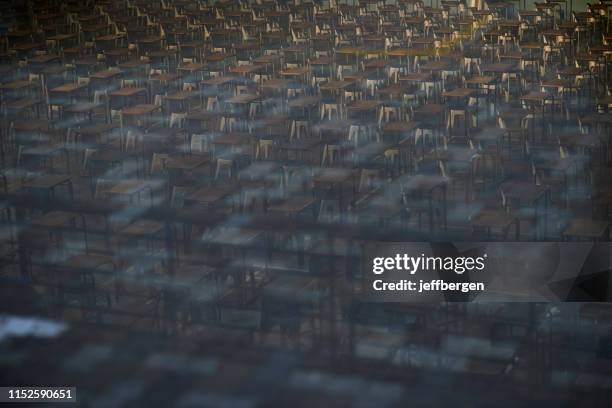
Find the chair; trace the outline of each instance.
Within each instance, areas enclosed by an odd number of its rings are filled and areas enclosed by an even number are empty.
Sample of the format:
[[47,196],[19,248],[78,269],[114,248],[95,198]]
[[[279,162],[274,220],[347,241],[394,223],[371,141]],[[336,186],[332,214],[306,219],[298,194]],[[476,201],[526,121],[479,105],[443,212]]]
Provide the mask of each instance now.
[[58,305],[63,306],[70,304],[72,300],[76,300],[80,306],[83,317],[87,319],[89,314],[93,313],[97,322],[101,322],[104,314],[110,312],[112,295],[101,283],[108,277],[114,284],[114,298],[118,299],[118,288],[116,278],[117,265],[112,256],[96,254],[77,254],[52,267],[57,278],[58,284],[55,301]]
[[451,162],[449,163],[442,160],[438,160],[440,175],[448,179],[451,186],[451,195],[454,199],[457,186],[462,185],[465,191],[465,201],[469,202],[472,197],[473,193],[474,184],[476,180],[476,175],[479,169],[481,155],[475,152],[469,163],[460,163],[457,165]]
[[477,112],[476,108],[477,102],[476,98],[470,97],[467,105],[463,105],[451,104],[449,106],[449,112],[447,124],[447,130],[455,129],[455,121],[458,117],[463,119],[464,122],[470,121],[464,125],[467,127],[467,136],[469,137],[471,129],[476,126],[477,116]]
[[321,105],[321,120],[325,119],[326,115],[328,120],[337,119],[335,120],[341,119],[341,107],[339,103],[331,102],[322,102]]
[[338,143],[328,143],[324,145],[322,154],[321,163],[321,167],[329,166],[330,167],[336,167],[340,161],[340,166],[344,160],[344,154],[348,147]]
[[301,120],[295,119],[291,121],[290,136],[290,140],[299,139],[303,137],[309,137],[310,133],[310,121],[306,120]]
[[[504,145],[507,147],[508,155],[511,159],[512,156],[513,146],[520,146],[522,153],[525,154],[527,153],[527,148],[525,134],[525,130],[523,126],[519,125],[518,127],[509,125],[506,119],[501,115],[499,115],[497,121],[498,127],[504,131],[501,142],[501,149],[503,152]],[[521,119],[521,125],[523,122]]]
[[207,134],[192,134],[190,142],[190,154],[201,154],[209,152],[210,148],[211,136]]
[[169,158],[169,154],[155,153],[152,156],[150,168],[150,175],[154,176],[157,175],[162,175],[165,171],[165,164]]
[[235,161],[232,159],[227,159],[219,158],[216,160],[216,164],[214,176],[214,180],[215,182],[219,180],[219,178],[223,171],[226,171],[229,180],[232,180],[234,177]]
[[274,145],[274,141],[270,139],[259,139],[256,146],[256,151],[255,156],[257,160],[267,160],[272,159],[272,154]]

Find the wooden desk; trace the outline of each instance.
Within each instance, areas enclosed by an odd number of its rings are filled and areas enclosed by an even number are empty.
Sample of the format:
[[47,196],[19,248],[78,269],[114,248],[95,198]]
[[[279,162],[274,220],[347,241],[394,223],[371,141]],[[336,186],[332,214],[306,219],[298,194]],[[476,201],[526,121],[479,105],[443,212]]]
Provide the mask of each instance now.
[[68,105],[74,104],[77,100],[79,93],[87,88],[87,84],[78,84],[72,83],[59,86],[49,90],[49,105],[55,105],[60,107],[60,118],[63,112],[63,108]]
[[468,98],[475,95],[476,94],[476,90],[467,88],[456,88],[452,90],[444,92],[442,95],[445,97],[454,98]]
[[[506,199],[506,208],[512,210],[516,213],[523,206],[533,206],[534,212],[533,219],[539,220],[539,202],[543,199],[544,205],[544,231],[543,235],[545,238],[547,233],[548,217],[549,195],[550,187],[543,185],[537,185],[533,183],[518,181],[519,182],[511,181],[502,184],[500,188]],[[538,238],[538,233],[539,229],[536,225],[536,238]]]
[[442,176],[438,176],[418,174],[410,177],[404,184],[404,192],[409,199],[413,197],[419,197],[424,195],[428,204],[428,211],[430,227],[430,231],[433,231],[434,223],[434,194],[438,189],[442,194],[442,204],[444,229],[447,230],[447,201],[446,194],[448,180]]
[[86,115],[89,122],[91,123],[92,119],[93,111],[98,108],[102,107],[103,105],[89,102],[83,102],[72,105],[67,106],[63,108],[63,113],[65,114],[82,115]]
[[213,144],[217,146],[230,146],[228,147],[245,146],[243,145],[250,146],[254,141],[254,136],[248,133],[234,132],[222,134],[214,138]]
[[139,219],[121,230],[120,233],[127,236],[131,237],[130,240],[138,237],[143,238],[151,237],[161,232],[164,227],[164,224],[158,221],[153,220]]
[[71,199],[74,199],[74,195],[72,181],[70,176],[62,175],[53,175],[47,174],[40,176],[36,177],[26,180],[22,186],[26,189],[32,189],[47,190],[50,196],[53,197],[55,193],[55,189],[60,186],[67,186]]
[[132,97],[141,93],[146,93],[148,89],[144,88],[132,87],[125,87],[111,92],[110,95],[112,97],[125,97],[127,98]]
[[288,105],[290,108],[303,109],[311,109],[317,106],[320,101],[320,97],[316,96],[305,96],[289,101]]
[[[191,107],[189,102],[197,99],[199,95],[197,93],[190,91],[178,91],[162,97],[163,105],[167,112],[173,113],[176,112],[185,112],[189,111]],[[176,111],[174,107],[177,107]]]
[[290,84],[290,81],[286,79],[270,79],[258,85],[261,89],[270,90],[285,91]]
[[122,116],[141,116],[145,115],[150,114],[160,109],[159,105],[145,104],[141,104],[122,109],[121,112]]
[[[123,88],[113,91],[109,93],[109,105],[111,109],[122,109],[131,105],[138,102],[146,102],[147,98],[148,92],[146,88],[139,88],[136,87],[132,88]],[[130,100],[135,99],[137,100]]]
[[354,82],[345,80],[330,80],[325,83],[320,85],[319,89],[322,91],[339,92],[344,90],[354,84]]
[[400,75],[399,77],[399,81],[402,82],[412,82],[421,83],[432,80],[432,76],[431,73],[407,73],[409,74]]
[[105,70],[96,72],[90,75],[90,80],[106,82],[107,83],[121,76],[122,75],[122,71],[116,68],[110,68]]
[[[83,137],[93,139],[95,142],[97,138],[105,134],[108,134],[119,128],[119,125],[112,123],[106,124],[97,124],[85,126],[79,128],[73,129],[74,134],[75,132],[75,137]],[[110,137],[107,137],[107,142],[110,142]]]
[[226,76],[218,76],[220,77],[215,77],[201,81],[201,84],[205,86],[221,86],[233,83],[236,79],[237,78]]
[[[272,205],[268,208],[268,212],[274,214],[276,213],[285,216],[295,216],[301,213],[310,207],[314,209],[313,205],[315,201],[312,196],[301,196],[293,195],[281,203]],[[314,217],[314,211],[313,213],[313,219]]]
[[[317,154],[319,147],[323,144],[322,140],[315,138],[302,138],[289,143],[283,143],[278,146],[279,152],[286,156],[280,159],[291,161],[292,160],[305,161],[311,164],[317,164],[318,155]],[[295,159],[291,159],[291,154],[295,155]],[[306,155],[310,155],[310,157],[306,159]]]
[[[551,101],[554,105],[554,95],[544,92],[529,92],[528,94],[521,96],[520,100],[527,104],[529,109],[534,113],[535,109],[539,106],[541,110],[542,114],[542,137],[545,137],[546,133],[545,113],[545,109],[546,101]],[[551,109],[551,123],[554,123],[554,109]]]
[[309,69],[306,67],[300,67],[296,68],[292,68],[283,70],[280,72],[281,76],[286,77],[298,77],[296,78],[304,77],[309,73]]
[[228,197],[237,191],[237,186],[229,185],[218,185],[214,186],[209,186],[203,187],[197,190],[188,196],[186,200],[193,203],[199,204],[203,204],[209,207],[218,203],[222,200]]
[[164,166],[167,170],[186,171],[192,171],[198,168],[210,163],[210,157],[207,155],[190,155],[186,156],[180,155],[170,155],[165,161]]
[[148,191],[151,205],[153,204],[153,185],[149,182],[145,180],[138,180],[132,179],[130,180],[123,180],[114,185],[104,192],[107,194],[119,196],[128,196],[130,203],[135,195],[138,199],[138,202],[140,202],[140,197],[141,193]]
[[244,64],[246,65],[241,65],[229,68],[229,72],[243,76],[247,76],[260,72],[264,69],[261,65],[249,64]]
[[430,103],[423,105],[414,110],[415,115],[439,115],[443,113],[445,111],[446,105],[442,104],[437,104]]

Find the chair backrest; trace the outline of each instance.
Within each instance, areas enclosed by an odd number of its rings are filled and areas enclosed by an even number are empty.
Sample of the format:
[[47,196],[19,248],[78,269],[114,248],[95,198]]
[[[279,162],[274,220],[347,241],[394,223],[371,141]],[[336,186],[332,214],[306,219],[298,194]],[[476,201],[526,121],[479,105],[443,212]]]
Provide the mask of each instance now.
[[447,178],[449,176],[447,168],[445,162],[444,162],[440,160],[438,162],[438,166],[440,171],[440,175],[443,177]]
[[242,34],[243,40],[245,42],[250,40],[251,38],[251,37],[247,31],[246,31],[244,27],[241,27]]
[[106,179],[98,178],[95,184],[94,199],[105,199],[105,195],[115,183],[114,181]]
[[82,168],[82,172],[85,173],[87,169],[88,165],[88,161],[92,154],[95,153],[96,149],[91,148],[87,148],[84,150],[83,157]]
[[531,172],[537,186],[541,184],[541,181],[534,161],[533,158],[530,163],[531,167]]
[[128,130],[126,136],[124,149],[127,151],[131,148],[135,150],[136,146],[138,136],[136,132],[131,130]]
[[377,186],[376,187],[376,182],[379,176],[380,171],[377,169],[362,169],[361,171],[358,190],[361,192],[365,192],[374,190]]
[[150,173],[152,175],[160,174],[164,172],[165,170],[165,165],[169,157],[169,155],[168,154],[158,153],[154,153],[152,156],[151,162]]
[[203,153],[207,152],[207,135],[201,134],[193,134],[191,138],[190,147],[190,149],[192,153]]
[[17,150],[17,154],[16,165],[18,167],[20,166],[22,157],[23,155],[23,151],[25,147],[26,146],[20,145],[19,145]]
[[5,194],[8,193],[9,189],[9,184],[8,179],[5,174],[1,173],[0,174],[0,179],[2,182],[2,187],[3,191]]
[[237,85],[235,89],[236,93],[236,95],[248,94],[249,92],[249,87],[245,85]]
[[273,146],[273,140],[265,139],[260,139],[258,142],[256,151],[257,153],[257,158],[260,159],[269,159],[271,156],[271,154]]
[[170,201],[170,208],[181,208],[184,206],[184,202],[189,192],[189,187],[184,187],[174,186],[172,190]]
[[169,126],[171,128],[182,128],[186,119],[187,115],[187,113],[171,113],[170,117]]
[[122,88],[131,87],[136,87],[137,85],[137,81],[132,79],[122,79],[121,82],[121,86]]

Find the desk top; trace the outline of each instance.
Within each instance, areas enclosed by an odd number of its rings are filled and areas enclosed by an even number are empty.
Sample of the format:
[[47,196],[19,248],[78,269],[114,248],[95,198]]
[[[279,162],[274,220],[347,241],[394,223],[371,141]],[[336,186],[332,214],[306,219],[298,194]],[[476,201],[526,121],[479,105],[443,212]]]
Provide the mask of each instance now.
[[352,104],[347,107],[351,111],[361,112],[365,112],[369,111],[378,107],[382,104],[381,101],[375,100],[357,100],[352,103]]
[[110,68],[110,69],[99,71],[90,75],[90,79],[109,79],[113,78],[122,74],[121,70],[114,68]]
[[529,202],[533,203],[545,194],[549,189],[549,187],[544,185],[537,185],[532,183],[521,181],[516,182],[510,181],[502,184],[501,189],[506,197],[512,199],[517,200],[524,203]]
[[201,83],[206,86],[219,86],[227,84],[232,82],[236,80],[236,78],[224,76],[218,76],[220,77],[209,78],[211,79],[203,80]]
[[170,170],[192,170],[197,168],[210,162],[210,157],[206,155],[175,156],[171,155],[165,160],[164,167]]
[[73,83],[69,84],[65,84],[57,87],[50,90],[50,92],[59,93],[69,93],[77,91],[81,89],[86,88],[87,84],[80,84]]
[[236,191],[237,187],[232,185],[218,185],[214,186],[209,186],[203,187],[194,192],[188,196],[188,200],[204,204],[212,204],[230,195]]
[[31,58],[28,61],[28,63],[35,63],[42,64],[60,60],[60,56],[55,54],[44,54],[46,55],[42,55]]
[[299,67],[295,68],[287,69],[281,71],[281,75],[284,76],[299,76],[306,75],[309,71],[310,70],[306,67]]
[[274,89],[283,90],[287,88],[290,83],[290,81],[289,80],[281,79],[270,79],[258,86],[263,89]]
[[552,96],[547,93],[543,92],[529,92],[528,94],[521,96],[521,100],[528,102],[542,102],[548,99],[552,99]]
[[23,80],[25,81],[15,81],[8,83],[0,85],[0,89],[5,90],[16,90],[26,88],[34,85],[31,82],[27,81]]
[[314,203],[314,199],[310,196],[292,196],[281,203],[270,206],[268,210],[272,212],[282,213],[288,215],[300,213],[306,209]]
[[197,96],[197,93],[190,91],[178,91],[163,97],[166,100],[179,102],[184,101]]
[[295,140],[289,143],[286,143],[279,145],[279,149],[284,150],[304,151],[311,150],[320,145],[324,142],[318,138],[303,138],[301,139]]
[[61,184],[69,182],[72,179],[68,176],[62,175],[44,175],[28,180],[24,183],[24,187],[29,188],[53,188]]
[[118,64],[119,69],[129,69],[140,68],[145,66],[149,64],[149,61],[137,59],[132,59],[132,60],[124,62]]
[[407,73],[409,74],[401,75],[399,77],[399,81],[400,81],[423,82],[431,79],[432,78],[430,73]]
[[292,108],[311,108],[315,106],[319,103],[320,99],[318,96],[305,96],[289,101],[288,106]]
[[146,88],[132,87],[126,87],[111,92],[110,95],[112,97],[128,97],[136,95],[140,93],[148,92]]
[[491,64],[483,66],[481,70],[483,72],[500,73],[504,73],[513,72],[517,70],[517,68],[515,64],[511,63],[494,63],[496,64]]
[[418,127],[418,123],[412,121],[408,122],[400,121],[390,122],[383,127],[383,131],[386,133],[395,133],[410,132]]
[[410,177],[403,186],[408,190],[413,191],[426,191],[430,192],[439,187],[445,186],[448,182],[447,178],[440,176],[434,175],[430,175],[419,174]]
[[245,64],[247,65],[242,65],[231,67],[230,66],[229,71],[233,73],[243,74],[249,74],[257,72],[263,69],[261,65],[249,64]]
[[131,179],[133,180],[123,180],[118,183],[114,185],[106,191],[107,193],[120,195],[123,194],[129,195],[138,193],[146,189],[152,188],[148,182],[141,180]]
[[466,98],[475,95],[477,91],[475,89],[465,88],[457,88],[450,91],[447,91],[442,94],[445,97],[451,97]]
[[257,101],[261,99],[261,95],[251,94],[240,94],[242,95],[237,95],[230,98],[226,100],[227,103],[234,104],[246,104],[251,103]]
[[200,63],[188,63],[176,68],[180,71],[193,72],[205,69],[205,65]]
[[441,60],[437,60],[439,61],[433,61],[421,66],[421,70],[424,71],[441,71],[450,68],[451,64],[449,61]]
[[491,76],[476,76],[466,80],[466,84],[477,85],[486,85],[491,84],[495,81],[495,77]]
[[428,103],[417,108],[414,112],[416,114],[440,114],[445,111],[446,105],[444,104],[436,104]]
[[125,108],[120,111],[123,116],[133,116],[144,115],[149,114],[155,111],[160,109],[160,106],[156,105],[148,104],[141,104],[126,108]]

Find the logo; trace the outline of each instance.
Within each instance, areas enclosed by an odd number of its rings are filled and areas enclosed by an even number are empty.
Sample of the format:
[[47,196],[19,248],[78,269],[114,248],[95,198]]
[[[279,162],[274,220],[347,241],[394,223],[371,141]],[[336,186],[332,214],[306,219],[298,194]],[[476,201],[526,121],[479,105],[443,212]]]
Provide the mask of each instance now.
[[396,254],[395,257],[377,257],[373,258],[373,263],[372,272],[377,275],[382,274],[387,271],[405,271],[412,275],[420,271],[452,271],[458,274],[462,274],[467,271],[482,271],[485,267],[486,254],[480,257],[451,257],[429,256],[421,255],[416,257],[405,254]]

